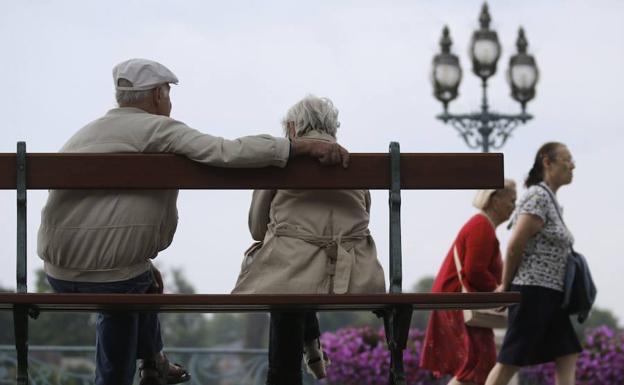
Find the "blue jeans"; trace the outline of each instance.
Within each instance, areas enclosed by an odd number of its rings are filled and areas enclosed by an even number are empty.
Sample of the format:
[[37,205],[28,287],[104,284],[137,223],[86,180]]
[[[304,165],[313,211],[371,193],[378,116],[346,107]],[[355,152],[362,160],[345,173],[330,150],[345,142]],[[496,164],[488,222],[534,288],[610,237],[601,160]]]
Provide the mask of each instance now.
[[[152,359],[163,347],[159,322],[157,313],[151,312],[104,312],[97,315],[96,334],[96,372],[95,385],[132,385],[136,369],[136,359]],[[151,270],[126,281],[96,283],[59,280],[49,276],[47,278],[54,291],[61,293],[145,293],[153,282],[153,276]]]

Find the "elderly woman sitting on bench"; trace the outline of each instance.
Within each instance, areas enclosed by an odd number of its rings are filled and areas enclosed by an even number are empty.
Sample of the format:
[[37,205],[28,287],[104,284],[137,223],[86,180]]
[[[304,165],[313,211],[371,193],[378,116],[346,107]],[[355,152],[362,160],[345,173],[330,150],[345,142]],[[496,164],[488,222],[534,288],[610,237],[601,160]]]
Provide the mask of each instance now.
[[[255,190],[253,196],[249,216],[249,225],[252,236],[258,242],[247,252],[233,294],[316,294],[385,293],[384,272],[377,258],[375,243],[368,229],[371,200],[369,190]],[[328,360],[320,346],[318,321],[314,312],[272,312],[271,317],[267,385],[298,385],[302,383],[301,368],[302,354],[310,372],[317,378],[323,378]],[[335,143],[338,126],[338,111],[329,99],[307,96],[289,109],[283,122],[286,135],[291,139],[303,138]]]

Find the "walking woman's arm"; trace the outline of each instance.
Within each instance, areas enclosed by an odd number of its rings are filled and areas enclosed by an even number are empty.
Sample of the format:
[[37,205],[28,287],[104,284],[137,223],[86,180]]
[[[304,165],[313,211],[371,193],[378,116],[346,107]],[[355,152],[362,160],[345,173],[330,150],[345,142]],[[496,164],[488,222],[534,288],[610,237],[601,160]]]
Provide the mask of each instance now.
[[512,281],[521,262],[523,253],[527,243],[535,234],[541,230],[544,224],[543,220],[538,216],[530,214],[522,214],[518,217],[517,222],[507,247],[507,253],[503,269],[503,273],[502,284],[497,291],[507,291]]

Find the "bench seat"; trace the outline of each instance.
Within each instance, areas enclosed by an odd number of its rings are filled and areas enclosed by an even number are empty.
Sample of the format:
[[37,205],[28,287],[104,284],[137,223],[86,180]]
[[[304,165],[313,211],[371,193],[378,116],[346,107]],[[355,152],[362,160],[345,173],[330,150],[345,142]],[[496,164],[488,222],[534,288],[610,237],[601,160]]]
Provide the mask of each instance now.
[[414,309],[479,309],[505,306],[519,302],[520,293],[507,292],[505,293],[414,293],[392,294],[369,294],[365,295],[351,294],[340,295],[288,294],[271,295],[185,294],[76,294],[0,293],[0,309],[10,310],[16,305],[26,305],[40,311],[77,311],[81,312],[123,310],[129,311],[152,310],[160,312],[198,312],[203,313],[226,312],[255,312],[279,310],[317,310],[321,311],[382,310],[391,306],[402,305],[410,306]]

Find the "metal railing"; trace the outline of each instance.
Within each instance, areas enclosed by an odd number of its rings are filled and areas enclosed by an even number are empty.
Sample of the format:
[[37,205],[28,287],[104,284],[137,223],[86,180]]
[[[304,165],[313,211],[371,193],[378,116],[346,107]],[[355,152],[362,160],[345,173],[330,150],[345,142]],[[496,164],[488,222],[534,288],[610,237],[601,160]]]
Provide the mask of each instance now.
[[[193,378],[189,384],[216,385],[260,385],[265,383],[267,366],[267,351],[263,349],[234,349],[167,347],[167,353],[171,361],[183,363]],[[96,349],[91,346],[45,346],[29,345],[30,385],[92,385],[95,369],[94,354]],[[14,345],[0,345],[0,384],[14,384],[17,361]],[[304,384],[310,384],[314,383],[313,379],[304,372]]]
[[[267,349],[199,348],[177,347],[167,347],[166,351],[171,362],[182,362],[192,376],[191,385],[264,385],[266,380],[267,360]],[[30,372],[29,385],[93,385],[95,368],[94,355],[96,349],[92,346],[40,345],[31,345],[29,358]],[[15,349],[13,345],[0,345],[0,385],[14,385],[17,365]],[[320,383],[303,371],[303,385],[311,385]],[[522,385],[544,385],[534,383],[521,376],[511,383]],[[442,385],[448,383],[449,377],[441,377],[436,384]]]

